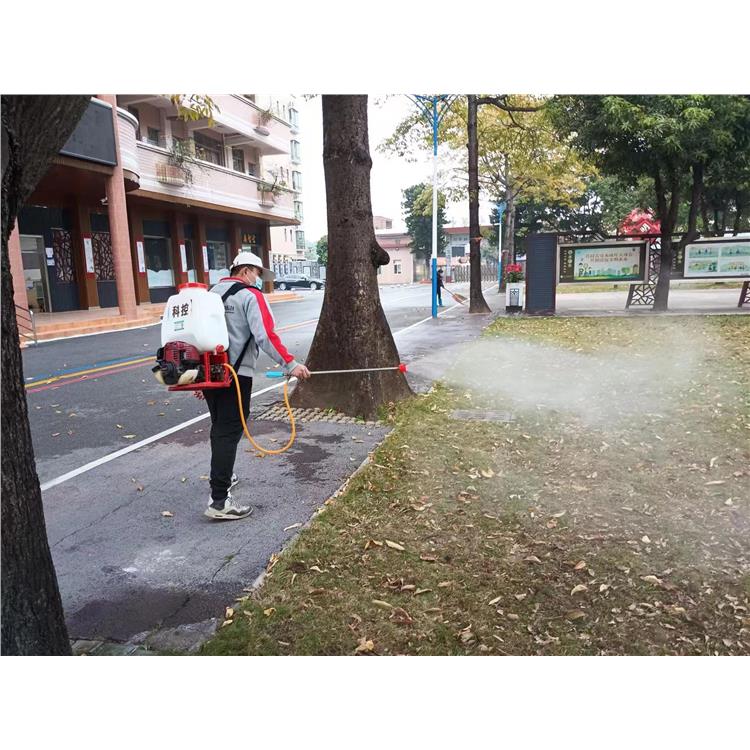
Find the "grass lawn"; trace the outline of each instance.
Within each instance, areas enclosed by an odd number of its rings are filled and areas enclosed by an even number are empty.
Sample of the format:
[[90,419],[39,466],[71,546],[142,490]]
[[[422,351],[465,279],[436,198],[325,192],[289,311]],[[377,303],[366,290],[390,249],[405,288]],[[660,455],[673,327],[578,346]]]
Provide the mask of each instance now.
[[231,606],[226,623],[203,649],[204,654],[743,654],[750,652],[750,316],[704,317],[499,319],[458,360],[459,364],[434,391],[401,405],[389,415],[395,429],[341,496],[329,502],[289,549],[272,561],[264,586]]

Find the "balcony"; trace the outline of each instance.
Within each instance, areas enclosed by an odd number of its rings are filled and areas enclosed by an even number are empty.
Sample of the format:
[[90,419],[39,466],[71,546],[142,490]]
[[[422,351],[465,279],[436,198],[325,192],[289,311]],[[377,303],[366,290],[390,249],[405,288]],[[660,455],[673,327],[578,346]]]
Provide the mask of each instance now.
[[124,177],[131,185],[128,190],[138,187],[139,181],[139,169],[136,132],[138,128],[138,122],[135,117],[126,111],[118,107],[117,112],[117,120],[121,162],[124,172]]
[[138,192],[153,197],[164,196],[172,199],[178,198],[190,205],[200,205],[208,208],[240,210],[267,218],[273,224],[294,224],[293,192],[283,189],[276,195],[259,189],[260,179],[222,166],[198,160],[186,162],[184,169],[174,163],[169,150],[163,146],[139,141],[137,146],[140,175],[140,188]]

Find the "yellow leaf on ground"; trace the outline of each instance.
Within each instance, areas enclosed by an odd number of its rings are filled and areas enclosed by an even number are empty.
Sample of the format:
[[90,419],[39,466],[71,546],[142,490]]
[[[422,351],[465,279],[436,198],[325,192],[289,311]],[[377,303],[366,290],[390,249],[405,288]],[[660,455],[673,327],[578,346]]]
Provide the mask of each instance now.
[[379,600],[375,599],[376,600],[372,600],[372,603],[379,607],[387,609],[393,609],[393,605],[383,600]]
[[395,542],[385,539],[385,543],[389,548],[394,549],[400,551],[405,551],[405,548],[401,545]]
[[359,641],[357,646],[355,649],[355,654],[365,654],[374,652],[374,642],[363,637]]
[[268,617],[271,617],[276,611],[277,610],[273,607],[264,610],[264,615]]

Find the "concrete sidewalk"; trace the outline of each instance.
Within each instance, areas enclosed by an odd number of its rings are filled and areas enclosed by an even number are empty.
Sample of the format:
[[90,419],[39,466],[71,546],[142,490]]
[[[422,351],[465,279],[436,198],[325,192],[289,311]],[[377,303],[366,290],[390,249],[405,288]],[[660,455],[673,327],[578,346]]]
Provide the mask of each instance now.
[[[232,491],[239,499],[251,502],[256,510],[248,520],[224,523],[211,522],[202,515],[209,493],[207,478],[210,458],[207,422],[195,424],[47,490],[44,494],[45,517],[68,625],[77,652],[103,654],[149,653],[148,649],[187,651],[196,649],[222,623],[224,610],[262,575],[272,555],[288,544],[313,515],[344,484],[390,431],[385,425],[323,420],[299,424],[297,441],[286,454],[260,458],[241,443],[235,468],[242,482]],[[415,391],[425,391],[451,363],[455,345],[476,339],[494,315],[469,316],[466,307],[447,308],[436,321],[427,320],[399,333],[397,341],[402,360],[410,364],[409,381]],[[260,398],[254,402],[251,432],[262,446],[278,447],[288,439],[288,423],[258,419]],[[496,309],[501,299],[490,291],[487,300]]]

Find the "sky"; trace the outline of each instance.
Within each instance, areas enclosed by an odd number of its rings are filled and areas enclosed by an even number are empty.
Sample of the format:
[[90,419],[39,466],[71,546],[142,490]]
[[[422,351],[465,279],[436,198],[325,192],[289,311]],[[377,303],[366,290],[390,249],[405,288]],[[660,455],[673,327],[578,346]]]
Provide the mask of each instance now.
[[[395,156],[379,153],[376,147],[394,132],[396,125],[413,111],[413,105],[405,95],[370,96],[368,100],[368,119],[370,150],[373,163],[371,175],[372,214],[392,218],[394,231],[405,230],[404,218],[401,210],[402,191],[411,185],[432,180],[432,153],[428,150],[418,156],[417,162],[408,162]],[[327,232],[324,176],[322,154],[322,100],[319,95],[309,100],[297,95],[299,114],[303,183],[304,226],[306,239],[314,243]],[[468,201],[464,203],[449,203],[446,209],[449,225],[468,225]],[[480,223],[489,222],[489,204],[480,204]]]

